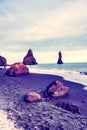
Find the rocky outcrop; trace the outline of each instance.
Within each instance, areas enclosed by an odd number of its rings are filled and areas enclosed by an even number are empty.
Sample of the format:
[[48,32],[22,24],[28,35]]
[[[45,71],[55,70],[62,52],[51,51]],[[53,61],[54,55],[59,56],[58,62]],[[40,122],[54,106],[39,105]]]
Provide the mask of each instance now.
[[59,98],[69,94],[69,88],[65,86],[64,86],[62,82],[57,80],[58,81],[55,81],[48,85],[45,91],[45,97],[54,98]]
[[23,63],[19,62],[17,63],[15,63],[12,65],[11,66],[6,72],[6,75],[11,76],[17,76],[27,74],[29,74],[29,70]]
[[30,92],[25,95],[25,100],[31,103],[35,102],[39,102],[42,101],[42,98],[39,93],[35,92]]
[[87,75],[87,72],[80,72],[80,74],[85,75]]
[[28,65],[32,65],[39,64],[35,61],[37,60],[34,58],[32,50],[30,49],[27,54],[23,59],[23,64]]
[[58,54],[58,59],[57,64],[63,64],[62,58],[62,54],[60,50]]
[[7,61],[5,57],[0,56],[0,66],[4,66],[4,68],[7,64]]
[[80,114],[80,112],[79,107],[75,104],[71,104],[67,102],[59,102],[58,101],[57,106],[69,111],[71,111],[71,112],[76,114],[76,113]]

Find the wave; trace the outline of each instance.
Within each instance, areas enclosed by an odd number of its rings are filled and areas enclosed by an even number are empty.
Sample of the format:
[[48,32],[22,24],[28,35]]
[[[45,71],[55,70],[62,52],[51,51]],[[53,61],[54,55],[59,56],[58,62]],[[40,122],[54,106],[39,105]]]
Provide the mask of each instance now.
[[29,67],[30,72],[33,73],[46,74],[50,74],[54,75],[61,76],[66,80],[72,81],[77,83],[81,83],[81,84],[85,85],[84,89],[87,90],[87,75],[86,75],[83,73],[81,73],[78,71],[67,70],[61,69],[47,69],[49,70],[45,69],[40,69],[42,68],[38,69],[40,68],[35,68]]
[[[47,74],[58,75],[56,76],[61,76],[66,80],[74,82],[83,84],[84,86],[85,84],[84,90],[87,90],[87,70],[86,72],[87,68],[84,66],[83,68],[79,67],[80,68],[79,70],[77,65],[77,70],[72,67],[70,67],[70,66],[66,68],[65,66],[65,68],[61,66],[58,66],[55,64],[48,65],[46,64],[44,65],[33,65],[35,66],[29,65],[31,66],[27,65],[27,66],[29,69],[31,73]],[[81,64],[80,66],[82,66]],[[86,64],[87,66],[87,63]]]

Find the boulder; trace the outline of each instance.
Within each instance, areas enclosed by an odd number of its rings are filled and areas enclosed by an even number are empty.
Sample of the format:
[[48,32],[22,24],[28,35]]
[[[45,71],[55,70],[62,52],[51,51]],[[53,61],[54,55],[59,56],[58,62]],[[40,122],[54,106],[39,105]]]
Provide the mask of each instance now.
[[29,74],[29,70],[23,63],[19,62],[18,62],[16,63],[15,63],[12,65],[11,66],[6,72],[6,75],[11,76],[17,76],[27,74]]
[[58,59],[57,64],[63,64],[62,58],[62,54],[60,50],[58,54]]
[[87,72],[80,72],[80,74],[85,75],[87,75]]
[[39,102],[42,101],[42,98],[39,93],[35,92],[30,92],[25,95],[25,100],[31,103],[35,102]]
[[4,66],[4,68],[7,64],[7,62],[6,58],[2,57],[1,55],[0,58],[0,66]]
[[34,58],[32,50],[30,49],[27,54],[23,59],[23,64],[28,65],[32,65],[39,64],[35,61],[37,60]]
[[62,97],[69,94],[69,88],[63,85],[64,84],[60,81],[58,80],[56,81],[55,81],[48,85],[45,91],[45,97],[53,98],[57,98]]
[[80,111],[77,105],[75,104],[71,104],[67,102],[59,102],[58,101],[57,106],[69,111],[71,111],[71,112],[76,114],[76,113],[80,114]]

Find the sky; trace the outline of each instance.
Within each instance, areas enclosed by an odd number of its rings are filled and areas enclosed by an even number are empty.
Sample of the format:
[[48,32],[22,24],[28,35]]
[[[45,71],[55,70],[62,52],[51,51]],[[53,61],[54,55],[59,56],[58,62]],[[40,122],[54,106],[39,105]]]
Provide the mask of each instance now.
[[7,63],[12,63],[20,61],[22,62],[24,57],[29,49],[32,49],[34,56],[36,59],[38,63],[57,63],[58,56],[58,52],[60,51],[62,52],[63,62],[87,62],[87,0],[0,0],[0,55],[1,55],[7,58]]

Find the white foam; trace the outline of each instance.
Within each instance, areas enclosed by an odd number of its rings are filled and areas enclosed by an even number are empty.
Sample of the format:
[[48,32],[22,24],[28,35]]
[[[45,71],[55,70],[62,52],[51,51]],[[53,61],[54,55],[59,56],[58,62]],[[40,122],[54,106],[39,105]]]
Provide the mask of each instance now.
[[[14,122],[10,120],[7,119],[7,115],[6,112],[5,112],[2,110],[0,110],[0,130],[20,130],[14,127]],[[22,130],[24,129],[19,129]]]
[[84,90],[87,90],[87,75],[84,75],[82,72],[82,74],[78,71],[69,70],[61,69],[49,69],[37,68],[38,66],[36,68],[33,66],[26,66],[28,67],[30,72],[34,73],[45,74],[49,74],[61,76],[66,80],[71,81],[78,83],[80,83],[84,85],[85,85]]
[[71,81],[78,83],[80,83],[84,85],[85,85],[84,89],[87,90],[87,75],[81,74],[80,72],[76,71],[67,70],[61,69],[60,70],[56,69],[48,69],[50,70],[44,69],[30,68],[29,67],[30,71],[30,72],[34,73],[38,73],[42,74],[40,73],[45,74],[49,74],[61,76],[65,79]]

